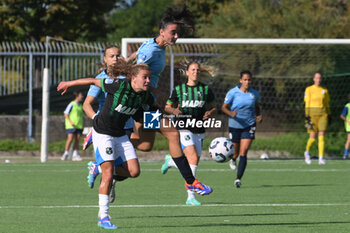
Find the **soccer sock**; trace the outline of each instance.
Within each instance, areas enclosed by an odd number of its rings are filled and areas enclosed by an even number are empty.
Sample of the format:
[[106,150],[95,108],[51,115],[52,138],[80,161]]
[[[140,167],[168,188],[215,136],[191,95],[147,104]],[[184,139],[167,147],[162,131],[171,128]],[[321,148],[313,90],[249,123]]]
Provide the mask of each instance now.
[[168,164],[168,167],[177,167],[173,159],[169,159],[168,162],[167,166]]
[[[198,165],[194,165],[190,164],[190,166],[193,176],[196,177],[196,173]],[[188,199],[190,199],[195,198],[195,194],[194,191],[188,190],[187,189],[188,195]]]
[[193,175],[189,164],[187,158],[183,155],[178,158],[173,158],[173,160],[177,166],[181,174],[186,181],[188,185],[193,183],[195,179]]
[[73,156],[77,156],[78,154],[78,150],[74,150],[73,152]]
[[344,156],[348,156],[349,152],[349,150],[348,149],[344,149]]
[[109,212],[109,196],[105,194],[99,194],[99,217],[102,219],[108,216]]
[[63,155],[68,155],[69,153],[69,151],[65,151]]
[[324,155],[324,151],[325,143],[324,136],[318,136],[318,146],[319,154],[319,158],[322,158]]
[[307,149],[305,150],[309,152],[312,146],[315,142],[315,139],[313,138],[309,138],[307,142],[306,148]]
[[239,158],[239,162],[237,174],[237,179],[241,179],[244,173],[247,163],[247,156],[241,156],[240,154]]

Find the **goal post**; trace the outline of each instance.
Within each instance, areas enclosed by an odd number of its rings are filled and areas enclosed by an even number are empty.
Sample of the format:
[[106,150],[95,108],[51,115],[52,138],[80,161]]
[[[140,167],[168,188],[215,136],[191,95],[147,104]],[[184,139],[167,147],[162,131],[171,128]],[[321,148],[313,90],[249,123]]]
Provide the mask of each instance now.
[[40,159],[42,163],[48,162],[48,148],[50,132],[50,87],[57,84],[61,81],[72,80],[74,79],[96,75],[98,68],[98,63],[103,61],[103,50],[107,44],[94,42],[92,43],[82,43],[60,39],[48,36],[46,36],[45,49],[45,53],[38,53],[46,59],[39,64],[45,64],[42,70],[42,111],[41,134],[41,140]]

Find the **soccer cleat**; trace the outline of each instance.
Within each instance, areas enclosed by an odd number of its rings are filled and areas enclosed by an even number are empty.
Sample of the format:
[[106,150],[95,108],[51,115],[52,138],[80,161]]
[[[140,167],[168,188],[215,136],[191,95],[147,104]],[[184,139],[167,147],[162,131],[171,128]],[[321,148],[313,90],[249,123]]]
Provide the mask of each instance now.
[[320,157],[318,162],[320,166],[321,165],[325,165],[326,164],[325,160],[321,157]]
[[308,165],[312,164],[311,163],[310,155],[308,151],[305,151],[304,154],[305,163]]
[[236,163],[236,159],[231,159],[229,165],[232,170],[235,170],[237,168]]
[[106,229],[117,229],[119,228],[112,223],[111,222],[108,216],[106,216],[106,217],[102,219],[100,218],[99,217],[98,223],[98,227],[100,227]]
[[189,198],[191,199],[187,199],[186,204],[187,205],[192,205],[197,206],[202,204],[194,198]]
[[348,155],[344,155],[343,158],[345,160],[349,158],[349,156]]
[[109,202],[112,203],[115,201],[115,195],[116,197],[115,193],[115,189],[117,180],[113,179],[112,182],[112,183],[109,195]]
[[92,130],[91,130],[84,139],[83,148],[83,150],[85,150],[89,147],[92,142]]
[[96,162],[92,161],[91,160],[88,164],[89,174],[87,177],[89,186],[91,188],[93,188],[94,184],[94,182],[96,178],[99,174],[98,166]]
[[241,183],[240,179],[236,179],[234,182],[235,189],[236,188],[240,188],[241,187]]
[[67,153],[66,155],[66,153],[62,155],[61,158],[62,161],[67,160],[69,154]]
[[202,195],[206,195],[210,194],[213,190],[212,188],[208,186],[203,184],[199,181],[196,178],[195,180],[192,184],[188,184],[186,181],[185,184],[186,189],[196,192],[198,194]]
[[162,174],[166,174],[168,170],[170,167],[168,165],[169,160],[173,158],[170,156],[172,155],[169,154],[165,155],[165,160],[161,168],[161,172]]
[[74,155],[76,156],[72,156],[72,161],[82,161],[82,157],[81,159],[80,155]]

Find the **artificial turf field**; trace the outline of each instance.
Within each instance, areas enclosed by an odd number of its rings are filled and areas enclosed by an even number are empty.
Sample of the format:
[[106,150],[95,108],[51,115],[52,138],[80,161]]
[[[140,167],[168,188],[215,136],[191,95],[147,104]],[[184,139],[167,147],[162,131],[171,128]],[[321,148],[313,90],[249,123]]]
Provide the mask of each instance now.
[[[212,161],[201,161],[197,174],[198,178],[214,188],[212,195],[196,198],[204,205],[200,206],[184,206],[187,195],[182,178],[177,170],[173,168],[165,175],[161,175],[160,170],[161,162],[141,162],[141,176],[135,179],[129,179],[117,184],[117,198],[115,203],[111,204],[110,213],[113,223],[119,227],[116,231],[123,232],[239,232],[350,232],[350,161],[328,160],[326,165],[320,166],[315,160],[309,167],[301,160],[249,160],[241,189],[233,188],[235,173],[229,169],[228,164],[219,164]],[[86,167],[87,162],[66,162],[56,161],[43,164],[35,161],[3,163],[3,159],[0,164],[0,232],[49,232],[95,232],[112,231],[97,228],[98,201],[97,188],[89,189],[86,179],[88,171]]]

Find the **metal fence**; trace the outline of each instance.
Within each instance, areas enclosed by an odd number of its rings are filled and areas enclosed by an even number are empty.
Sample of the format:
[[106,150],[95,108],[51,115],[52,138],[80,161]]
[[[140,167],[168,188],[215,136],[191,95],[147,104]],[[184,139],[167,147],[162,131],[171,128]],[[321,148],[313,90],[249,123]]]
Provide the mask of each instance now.
[[[42,87],[42,75],[45,63],[45,43],[41,42],[0,42],[0,96],[15,94],[29,91],[30,87],[37,88]],[[51,40],[48,47],[48,59],[50,71],[50,86],[65,80],[69,80],[96,74],[98,68],[97,64],[103,59],[103,49],[107,46],[103,43],[94,42],[88,43],[79,43],[67,41],[61,41]]]

